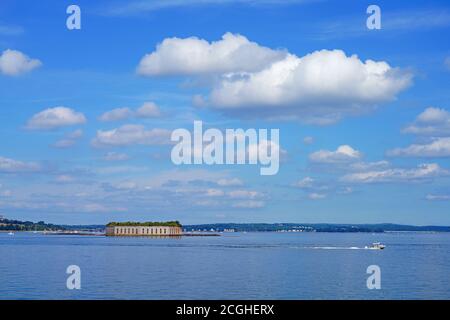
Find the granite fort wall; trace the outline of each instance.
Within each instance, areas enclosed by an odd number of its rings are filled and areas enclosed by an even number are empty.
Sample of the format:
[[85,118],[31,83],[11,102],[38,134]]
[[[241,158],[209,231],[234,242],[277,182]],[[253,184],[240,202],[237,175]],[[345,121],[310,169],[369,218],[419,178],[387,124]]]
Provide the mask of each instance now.
[[109,236],[179,236],[183,233],[181,227],[165,226],[112,226],[106,228],[106,235]]

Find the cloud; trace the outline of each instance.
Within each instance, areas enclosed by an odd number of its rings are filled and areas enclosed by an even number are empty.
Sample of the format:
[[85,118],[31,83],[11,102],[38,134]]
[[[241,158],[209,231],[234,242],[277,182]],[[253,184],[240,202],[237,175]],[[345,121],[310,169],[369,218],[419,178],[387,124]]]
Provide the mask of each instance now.
[[49,108],[34,115],[27,123],[26,128],[32,130],[43,130],[54,129],[62,127],[69,126],[80,125],[86,123],[86,118],[83,113],[77,112],[74,110],[66,107],[60,106],[61,107]]
[[107,131],[98,130],[96,136],[92,141],[92,146],[124,146],[136,144],[143,145],[157,145],[170,144],[171,131],[164,129],[159,129],[157,128],[149,130],[145,129],[145,127],[141,125],[137,125],[127,124],[129,125],[124,125],[118,128]]
[[265,202],[263,201],[248,200],[246,201],[239,201],[232,204],[232,207],[236,208],[249,209],[254,209],[261,208],[265,206]]
[[357,55],[348,56],[341,50],[321,50],[299,57],[282,50],[271,49],[250,41],[242,35],[227,33],[219,41],[211,42],[193,37],[184,39],[176,38],[166,38],[155,51],[143,57],[137,69],[138,74],[149,76],[171,75],[198,76],[208,74],[215,75],[210,93],[205,96],[196,95],[193,100],[195,105],[211,108],[230,115],[240,117],[291,120],[296,119],[303,122],[324,125],[339,121],[343,117],[364,114],[376,109],[380,104],[394,100],[398,94],[411,85],[413,77],[412,73],[391,67],[386,61],[360,60]]
[[353,193],[353,189],[350,187],[338,182],[334,181],[320,181],[308,176],[295,182],[290,185],[292,187],[300,190],[305,193],[306,198],[310,200],[319,200],[324,199],[332,195],[347,195]]
[[152,118],[159,117],[161,114],[159,107],[154,103],[152,102],[145,102],[141,107],[136,110],[135,115],[136,117],[141,118]]
[[150,0],[136,0],[134,1],[128,1],[126,5],[123,4],[110,7],[105,10],[105,15],[116,16],[124,16],[141,14],[147,12],[151,12],[163,9],[182,7],[198,6],[217,5],[228,5],[232,4],[249,5],[255,6],[256,5],[282,5],[313,2],[310,0]]
[[340,163],[347,163],[357,161],[361,159],[362,155],[360,152],[354,149],[348,145],[341,145],[335,150],[337,151],[320,150],[309,155],[309,160],[314,163],[325,163],[329,164]]
[[415,134],[418,135],[441,136],[450,135],[450,112],[446,110],[441,108],[430,107],[425,109],[422,113],[418,115],[413,123],[402,130],[403,133]]
[[310,177],[306,177],[294,183],[293,186],[298,188],[305,189],[309,189],[313,187],[315,183],[315,179],[314,179]]
[[24,29],[22,27],[18,26],[6,25],[1,25],[0,23],[0,35],[10,36],[14,36],[19,35],[24,33]]
[[127,154],[114,152],[109,152],[104,155],[103,160],[108,161],[124,161],[129,159],[129,157]]
[[68,148],[76,144],[77,140],[82,137],[83,133],[84,132],[80,129],[78,129],[66,135],[66,137],[60,140],[59,140],[53,144],[53,147],[58,148]]
[[104,113],[99,117],[99,120],[105,122],[116,121],[121,120],[125,120],[131,117],[133,113],[132,112],[129,108],[117,108],[112,110],[111,110]]
[[349,187],[344,187],[340,189],[336,192],[339,194],[345,195],[350,194],[352,194],[354,192],[353,188]]
[[322,182],[310,177],[306,177],[290,185],[293,187],[299,189],[303,191],[307,192],[307,197],[312,200],[317,200],[322,199],[328,196],[325,192],[329,193],[337,191],[335,185]]
[[[445,28],[450,26],[450,13],[443,8],[439,8],[428,10],[421,8],[414,10],[405,10],[403,7],[402,10],[394,11],[382,11],[382,28],[378,32],[384,33],[385,32],[391,35],[409,32],[416,30],[420,32],[426,30],[441,28]],[[339,20],[327,19],[325,23],[319,25],[320,30],[315,37],[321,40],[326,40],[338,38],[345,38],[366,36],[368,31],[365,23],[361,23],[361,17],[359,16],[351,16],[343,17]]]
[[69,175],[68,175],[62,174],[64,175],[59,175],[56,177],[55,178],[55,182],[60,183],[66,184],[67,183],[71,183],[75,181],[75,178],[73,176]]
[[362,183],[366,184],[373,183],[380,183],[411,182],[429,180],[435,178],[449,176],[450,172],[448,170],[441,168],[437,163],[431,163],[429,164],[421,164],[416,168],[410,169],[396,168],[383,170],[363,172],[348,174],[342,177],[341,181],[353,183]]
[[313,144],[314,142],[314,138],[309,136],[305,137],[304,136],[303,142],[304,144],[309,145]]
[[431,157],[450,157],[450,136],[445,138],[439,138],[433,139],[430,143],[426,144],[413,144],[405,148],[398,148],[387,151],[387,156],[400,157],[420,157],[424,158]]
[[430,201],[449,201],[450,199],[450,195],[441,195],[428,194],[425,198]]
[[158,45],[156,51],[146,55],[142,58],[137,68],[138,74],[149,76],[172,75],[191,75],[232,73],[245,72],[252,72],[259,71],[274,62],[282,59],[286,56],[286,52],[279,50],[275,50],[257,45],[257,43],[251,42],[245,37],[237,34],[226,33],[221,40],[209,43],[208,41],[194,37],[182,39],[178,38],[170,38],[164,39],[162,43]]
[[363,161],[363,153],[357,150],[348,145],[340,145],[335,151],[321,150],[314,152],[309,155],[309,160],[312,165],[312,169],[317,170],[335,172],[335,171],[346,172],[362,172],[383,170],[388,168],[392,165],[388,161],[384,160],[370,162],[366,161]]
[[66,139],[63,139],[59,140],[53,144],[53,147],[60,149],[70,148],[71,147],[76,144],[76,140]]
[[0,197],[10,197],[12,195],[12,191],[10,190],[0,190]]
[[233,199],[251,199],[262,198],[263,196],[263,194],[257,191],[239,190],[236,190],[228,192],[228,196]]
[[111,184],[110,185],[111,188],[115,190],[133,190],[138,188],[138,184],[134,181],[128,180],[124,180],[126,181],[121,181],[117,183]]
[[327,196],[326,194],[316,193],[310,193],[309,195],[308,193],[308,198],[312,200],[320,200],[326,198]]
[[206,190],[206,196],[211,197],[221,197],[225,195],[224,191],[217,189],[210,189]]
[[[252,143],[248,145],[247,150],[237,150],[238,155],[243,153],[241,152],[246,152],[246,157],[249,159],[257,159],[259,155],[268,153],[272,155],[279,155],[281,159],[286,159],[287,155],[287,150],[283,149],[279,144],[271,140],[261,139],[256,143]],[[242,137],[238,137],[237,139],[242,139]]]
[[441,108],[429,107],[417,116],[413,123],[404,128],[401,132],[405,133],[414,134],[419,136],[423,136],[420,143],[412,144],[406,147],[391,149],[386,152],[387,155],[393,157],[417,157],[421,158],[444,157],[450,157],[450,112]]
[[39,164],[32,162],[24,162],[8,158],[2,157],[0,155],[0,173],[17,173],[36,172],[41,170],[41,168]]
[[82,137],[83,135],[83,131],[80,129],[78,129],[68,134],[67,137],[70,139],[78,139]]
[[267,66],[264,70],[239,77],[223,77],[205,100],[205,104],[228,113],[245,113],[248,117],[264,115],[269,118],[299,119],[304,122],[324,125],[336,122],[345,116],[358,115],[372,111],[378,104],[395,99],[396,95],[411,84],[412,74],[393,69],[388,63],[369,60],[362,62],[356,55],[348,56],[341,50],[322,50],[314,52],[303,57],[298,57],[291,54],[284,59]]
[[116,211],[127,211],[123,208],[113,208],[103,205],[105,204],[93,203],[86,203],[88,204],[83,204],[78,208],[75,209],[78,210],[82,212],[93,213],[107,212],[108,213]]
[[447,57],[444,62],[444,64],[448,71],[449,70],[450,72],[450,57]]
[[242,186],[243,184],[242,180],[241,180],[237,178],[224,178],[217,180],[217,185],[225,187],[238,186]]
[[19,51],[7,49],[0,55],[0,73],[10,76],[17,76],[31,71],[41,66],[43,64],[39,60],[30,58],[21,52]]
[[382,160],[381,161],[367,162],[362,162],[364,161],[359,162],[351,163],[347,165],[346,169],[352,171],[357,171],[361,172],[362,171],[377,170],[389,168],[390,164],[388,161]]
[[117,108],[106,112],[102,114],[98,119],[103,122],[108,122],[126,120],[133,117],[140,118],[155,118],[161,116],[161,112],[159,108],[155,103],[151,102],[145,102],[142,106],[135,111],[127,107],[123,108]]
[[144,172],[149,171],[149,167],[139,166],[128,166],[124,165],[122,166],[112,166],[95,168],[94,172],[101,175],[108,175],[123,174],[140,173]]
[[0,184],[0,197],[10,197],[12,195],[12,191],[8,189],[4,189],[2,184]]
[[421,10],[411,10],[407,11],[403,10],[400,12],[388,15],[383,21],[382,28],[390,31],[395,30],[410,31],[414,29],[422,29],[420,30],[446,27],[450,26],[450,14],[448,11],[441,9],[425,10]]

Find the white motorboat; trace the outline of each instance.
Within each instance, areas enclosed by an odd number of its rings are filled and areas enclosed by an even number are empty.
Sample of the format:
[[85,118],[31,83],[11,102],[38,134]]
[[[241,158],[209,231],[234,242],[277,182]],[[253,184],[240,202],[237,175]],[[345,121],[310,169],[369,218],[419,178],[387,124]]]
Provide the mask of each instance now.
[[367,246],[364,248],[368,249],[381,250],[385,249],[386,246],[385,245],[380,243],[381,242],[374,242],[372,245],[367,247]]

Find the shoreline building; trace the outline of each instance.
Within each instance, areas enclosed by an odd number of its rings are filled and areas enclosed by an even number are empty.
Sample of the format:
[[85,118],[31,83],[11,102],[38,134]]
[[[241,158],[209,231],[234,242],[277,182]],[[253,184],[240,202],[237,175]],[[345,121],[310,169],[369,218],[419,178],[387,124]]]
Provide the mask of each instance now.
[[182,228],[181,224],[177,221],[170,221],[168,222],[112,222],[107,224],[106,229],[106,236],[163,236],[161,237],[170,236],[182,236]]

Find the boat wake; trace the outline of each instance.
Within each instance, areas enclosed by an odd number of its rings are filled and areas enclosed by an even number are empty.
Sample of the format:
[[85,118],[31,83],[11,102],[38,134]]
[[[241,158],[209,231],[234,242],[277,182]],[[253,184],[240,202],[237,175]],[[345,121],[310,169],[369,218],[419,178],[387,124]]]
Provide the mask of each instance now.
[[367,248],[361,247],[338,247],[324,246],[322,247],[309,247],[312,249],[332,250],[362,250]]
[[350,247],[346,247],[328,246],[313,246],[309,247],[308,246],[304,247],[293,247],[291,248],[299,249],[303,249],[322,250],[376,250],[376,248],[368,247],[356,247],[354,246]]

